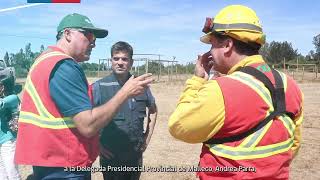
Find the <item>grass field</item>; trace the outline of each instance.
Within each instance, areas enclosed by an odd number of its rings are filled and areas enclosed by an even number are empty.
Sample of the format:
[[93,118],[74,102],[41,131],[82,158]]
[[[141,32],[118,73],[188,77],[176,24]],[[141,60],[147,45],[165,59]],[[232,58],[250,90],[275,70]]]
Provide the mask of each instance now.
[[[157,122],[153,136],[149,145],[144,155],[144,165],[147,167],[168,167],[172,166],[183,167],[190,167],[198,165],[201,144],[187,144],[176,140],[169,134],[167,124],[169,116],[173,111],[180,94],[183,89],[184,81],[177,81],[175,82],[165,82],[152,84],[151,88],[159,108],[159,113]],[[295,180],[312,180],[320,177],[320,167],[317,162],[320,162],[320,115],[319,111],[320,107],[320,83],[307,82],[299,83],[299,84],[304,94],[305,102],[305,117],[302,132],[302,145],[299,153],[291,165],[290,179]],[[191,172],[186,173],[178,172],[143,172],[141,178],[143,180],[153,180],[157,179],[170,180],[170,179],[179,180],[196,179],[195,173]],[[23,179],[25,179],[32,171],[30,166],[20,166],[20,171]],[[101,173],[93,173],[93,180],[97,180],[102,179]],[[94,166],[98,166],[98,162],[95,162]],[[93,79],[89,79],[90,82],[94,81]]]

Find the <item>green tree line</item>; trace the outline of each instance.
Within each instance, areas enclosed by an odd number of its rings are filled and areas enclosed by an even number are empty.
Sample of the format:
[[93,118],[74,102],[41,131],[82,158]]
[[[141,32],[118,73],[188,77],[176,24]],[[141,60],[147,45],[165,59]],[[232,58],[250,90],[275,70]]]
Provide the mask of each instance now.
[[[269,43],[267,43],[260,49],[260,53],[269,64],[282,64],[284,59],[288,62],[295,62],[298,57],[300,63],[313,63],[320,64],[320,33],[313,38],[314,50],[310,50],[308,54],[304,56],[299,53],[297,49],[294,49],[291,43],[286,41],[282,42],[273,41]],[[26,77],[27,74],[34,61],[45,49],[43,45],[41,45],[39,51],[33,52],[31,49],[31,43],[28,43],[23,50],[22,47],[17,53],[6,52],[3,58],[7,65],[15,67],[17,77]],[[176,71],[180,74],[193,73],[194,67],[194,61],[186,64],[177,64],[172,67],[172,65],[166,66],[165,67],[163,63],[154,61],[150,61],[148,65],[148,72],[155,74],[159,74],[160,68],[161,66],[161,74],[167,74],[169,70],[169,72],[175,73]],[[105,67],[96,63],[91,63],[85,62],[80,64],[86,73],[101,70],[105,70]],[[145,73],[145,64],[138,67],[133,67],[133,70],[139,70],[139,74]]]
[[44,51],[44,46],[42,45],[40,46],[40,50],[37,52],[32,52],[31,49],[31,43],[29,43],[25,46],[24,50],[22,47],[17,53],[12,53],[6,52],[3,58],[7,65],[15,67],[17,77],[26,77],[27,74],[36,57],[39,56],[42,51]]

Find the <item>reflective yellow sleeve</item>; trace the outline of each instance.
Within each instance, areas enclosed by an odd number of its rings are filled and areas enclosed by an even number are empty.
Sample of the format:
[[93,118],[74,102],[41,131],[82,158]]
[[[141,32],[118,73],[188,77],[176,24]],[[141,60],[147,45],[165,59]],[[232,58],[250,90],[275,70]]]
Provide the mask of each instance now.
[[179,100],[176,108],[172,115],[170,116],[168,124],[169,128],[169,131],[173,137],[188,143],[200,143],[205,141],[209,139],[213,136],[220,130],[223,125],[225,116],[225,112],[224,101],[222,93],[217,81],[213,80],[207,81],[201,78],[195,76],[186,81],[186,87],[181,96]]
[[294,158],[297,154],[299,150],[301,142],[301,125],[304,117],[303,114],[303,105],[304,99],[303,101],[304,97],[302,93],[301,92],[302,96],[302,101],[301,105],[302,104],[300,113],[294,120],[294,122],[296,126],[294,133],[294,140],[293,145],[291,149],[293,152],[293,156]]

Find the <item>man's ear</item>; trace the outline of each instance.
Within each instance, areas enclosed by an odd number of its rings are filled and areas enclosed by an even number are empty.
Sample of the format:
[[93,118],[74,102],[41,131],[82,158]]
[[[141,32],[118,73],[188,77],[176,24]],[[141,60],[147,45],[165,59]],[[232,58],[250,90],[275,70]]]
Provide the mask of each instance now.
[[69,29],[65,29],[63,33],[63,39],[64,37],[67,41],[68,42],[72,41],[71,40],[71,31]]
[[234,43],[232,39],[230,38],[226,39],[223,43],[224,53],[228,53],[227,54],[231,52],[234,45]]

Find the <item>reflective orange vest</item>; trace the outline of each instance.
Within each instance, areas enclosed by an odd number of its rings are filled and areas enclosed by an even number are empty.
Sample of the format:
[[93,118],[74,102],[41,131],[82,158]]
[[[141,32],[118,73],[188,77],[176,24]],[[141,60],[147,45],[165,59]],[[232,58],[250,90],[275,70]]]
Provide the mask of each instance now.
[[[40,55],[30,69],[26,82],[22,98],[21,109],[19,120],[19,128],[17,138],[15,159],[16,163],[37,166],[55,167],[90,166],[95,160],[98,154],[98,136],[91,138],[87,138],[81,135],[75,126],[73,120],[69,117],[63,117],[56,106],[50,95],[49,84],[50,73],[58,62],[65,59],[72,59],[72,58],[56,47],[49,47],[52,51],[46,51]],[[88,94],[92,100],[90,91],[88,93]]]
[[[286,114],[276,117],[259,130],[241,140],[219,144],[203,144],[199,166],[204,168],[197,173],[200,179],[282,179],[288,179],[289,173],[289,165],[292,158],[292,153],[291,148],[293,144],[295,126],[293,120]],[[216,79],[223,93],[225,105],[225,118],[223,126],[213,138],[219,139],[243,133],[252,128],[260,121],[266,118],[274,109],[270,93],[263,83],[251,75],[238,71],[230,75]],[[286,103],[286,111],[296,115],[300,112],[301,99],[294,94],[299,91],[295,82],[284,74],[280,73],[284,86]],[[255,64],[254,67],[260,70],[274,83],[274,79],[269,67],[264,64]],[[243,97],[250,97],[245,99]]]

